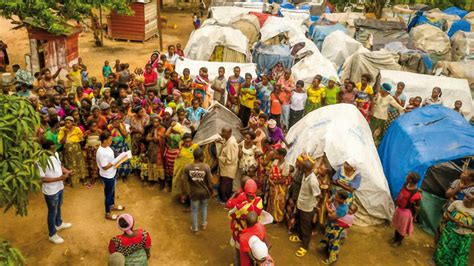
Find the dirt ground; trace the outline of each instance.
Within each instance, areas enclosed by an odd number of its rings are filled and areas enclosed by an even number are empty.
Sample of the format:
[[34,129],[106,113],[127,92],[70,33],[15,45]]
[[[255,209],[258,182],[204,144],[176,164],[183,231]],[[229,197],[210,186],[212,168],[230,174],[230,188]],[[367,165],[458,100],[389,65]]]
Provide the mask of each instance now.
[[[79,53],[88,68],[89,77],[96,76],[101,82],[101,70],[105,60],[108,60],[112,66],[116,59],[120,59],[122,63],[128,63],[133,71],[136,67],[144,67],[153,50],[159,50],[159,37],[153,38],[143,43],[139,42],[115,41],[109,39],[104,36],[104,47],[95,47],[93,36],[91,32],[83,32],[79,39]],[[181,43],[183,50],[185,46],[189,36],[193,29],[192,20],[192,14],[188,13],[164,13],[162,16],[168,18],[167,27],[163,29],[163,49],[166,50],[169,44],[174,44]],[[17,63],[24,67],[24,55],[29,53],[29,48],[26,29],[14,30],[9,30],[14,26],[7,20],[0,17],[0,39],[4,41],[9,47],[8,52],[10,59],[10,65]],[[178,25],[176,29],[170,28],[174,24]]]
[[[73,228],[59,233],[65,240],[64,245],[54,245],[48,241],[46,219],[47,210],[41,193],[31,195],[28,217],[16,217],[12,210],[7,214],[0,214],[0,236],[9,240],[22,251],[30,265],[105,265],[107,258],[107,245],[111,237],[120,233],[115,223],[104,219],[103,214],[103,194],[102,185],[98,184],[91,189],[82,188],[66,188],[63,209],[62,207],[64,221],[73,223]],[[230,235],[229,220],[223,207],[212,200],[209,206],[208,229],[196,236],[189,232],[190,214],[183,212],[183,208],[172,200],[168,192],[159,192],[157,187],[143,187],[138,180],[131,179],[126,183],[119,182],[117,188],[117,202],[126,205],[127,211],[136,218],[136,228],[144,228],[150,232],[153,242],[151,265],[228,265],[232,263],[233,251],[229,244]],[[428,265],[433,251],[431,237],[422,232],[417,228],[413,237],[406,240],[402,247],[396,249],[387,244],[394,231],[387,225],[372,227],[353,227],[340,255],[339,265]],[[100,70],[104,60],[113,61],[118,58],[123,62],[129,63],[132,69],[144,65],[152,51],[159,48],[159,40],[155,38],[143,43],[106,40],[104,47],[99,48],[95,47],[91,33],[84,33],[80,40],[80,54],[89,69],[90,76],[100,76]],[[309,253],[302,259],[295,257],[294,253],[299,246],[288,241],[288,233],[283,225],[268,225],[267,229],[272,245],[271,254],[278,265],[320,265],[323,257],[316,244],[322,234],[313,237]],[[0,19],[0,38],[9,45],[10,62],[23,64],[24,54],[29,52],[26,30],[9,31],[12,25],[4,19]],[[178,24],[177,29],[165,28],[164,33],[164,47],[180,42],[184,46],[193,26],[190,13],[166,13],[169,25]]]
[[[59,233],[66,241],[61,245],[54,245],[48,241],[46,219],[47,210],[43,197],[40,193],[31,196],[28,217],[17,217],[11,212],[1,215],[0,236],[9,240],[22,251],[30,265],[105,265],[107,258],[107,245],[111,237],[120,233],[115,223],[104,219],[103,214],[103,187],[98,183],[91,189],[81,187],[72,189],[66,188],[62,210],[63,220],[73,224],[72,228]],[[228,215],[221,205],[212,200],[209,205],[208,229],[196,235],[189,232],[190,214],[183,212],[183,207],[172,200],[168,192],[159,191],[157,187],[142,187],[140,180],[131,179],[124,183],[120,180],[117,186],[116,201],[126,206],[126,210],[136,218],[136,228],[143,228],[149,231],[153,241],[151,265],[228,265],[232,262],[233,250],[229,245],[230,233]],[[433,249],[429,247],[433,239],[417,229],[413,238],[407,239],[403,246],[395,249],[388,244],[393,232],[387,225],[373,227],[353,227],[342,249],[339,265],[414,265],[428,265]],[[271,254],[278,265],[292,265],[296,263],[303,265],[320,265],[324,255],[318,249],[316,244],[322,234],[313,237],[308,254],[301,260],[293,254],[299,246],[288,241],[288,233],[283,225],[268,225],[267,229],[272,247]]]

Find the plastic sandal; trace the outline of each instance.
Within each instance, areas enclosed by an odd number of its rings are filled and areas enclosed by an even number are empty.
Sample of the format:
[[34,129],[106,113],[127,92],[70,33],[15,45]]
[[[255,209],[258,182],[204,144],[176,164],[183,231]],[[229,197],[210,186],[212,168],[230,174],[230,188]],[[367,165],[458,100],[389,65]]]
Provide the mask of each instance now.
[[111,210],[116,211],[121,211],[125,210],[125,207],[121,205],[118,205],[113,207],[112,206]]
[[106,219],[115,221],[116,219],[117,221],[118,216],[114,214],[109,214],[107,215],[106,213],[105,217]]
[[289,237],[289,240],[292,242],[301,242],[301,240],[297,235],[293,235]]
[[300,247],[300,248],[296,253],[295,255],[298,257],[304,257],[306,255],[307,251],[307,250],[302,247]]
[[330,259],[324,259],[326,260],[321,260],[321,263],[325,265],[329,265],[334,264],[328,260]]

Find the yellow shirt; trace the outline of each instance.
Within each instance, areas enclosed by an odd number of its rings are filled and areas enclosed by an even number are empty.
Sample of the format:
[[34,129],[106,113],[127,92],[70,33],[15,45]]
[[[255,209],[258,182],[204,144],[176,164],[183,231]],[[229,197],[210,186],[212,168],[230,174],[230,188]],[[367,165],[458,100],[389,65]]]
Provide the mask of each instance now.
[[[83,133],[80,129],[79,127],[74,126],[71,131],[67,136],[66,143],[77,143],[82,141],[83,139]],[[66,128],[62,126],[58,134],[58,139],[60,142],[63,138],[65,133]]]
[[244,106],[248,108],[253,109],[255,100],[256,100],[256,90],[254,86],[249,86],[251,87],[242,87],[240,93],[240,103]]
[[[369,95],[373,95],[374,93],[373,89],[368,83],[364,91],[363,92],[367,93]],[[362,84],[360,82],[356,84],[356,89],[359,91],[361,91]]]
[[325,96],[325,92],[324,88],[321,87],[315,88],[314,89],[312,85],[310,85],[307,90],[308,99],[307,99],[310,103],[315,104],[320,103]]
[[82,87],[82,78],[81,71],[79,70],[75,71],[71,71],[68,73],[70,78],[72,79],[71,84],[71,88],[74,93],[77,87]]

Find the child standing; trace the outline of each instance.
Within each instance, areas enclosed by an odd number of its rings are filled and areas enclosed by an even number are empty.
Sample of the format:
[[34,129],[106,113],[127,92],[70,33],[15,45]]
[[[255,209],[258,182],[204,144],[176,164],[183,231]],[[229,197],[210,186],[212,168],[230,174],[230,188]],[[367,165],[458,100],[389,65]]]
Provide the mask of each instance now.
[[401,246],[404,237],[411,235],[413,231],[413,221],[417,214],[419,209],[419,204],[421,200],[421,193],[418,191],[417,184],[421,177],[416,173],[411,172],[407,175],[405,184],[399,194],[396,200],[396,208],[395,213],[392,219],[392,225],[395,229],[395,233],[394,237],[391,242],[395,246]]
[[335,263],[338,259],[339,251],[343,234],[345,229],[339,222],[339,220],[348,214],[348,206],[345,202],[349,196],[348,192],[344,190],[339,190],[336,194],[334,201],[331,205],[326,204],[326,208],[328,213],[328,222],[326,226],[325,231],[324,240],[321,240],[321,242],[326,248],[329,255],[328,259],[321,262],[324,264],[331,264]]
[[104,82],[105,84],[107,80],[109,75],[112,73],[112,69],[110,65],[109,66],[109,62],[107,59],[104,63],[104,66],[102,68],[102,73]]

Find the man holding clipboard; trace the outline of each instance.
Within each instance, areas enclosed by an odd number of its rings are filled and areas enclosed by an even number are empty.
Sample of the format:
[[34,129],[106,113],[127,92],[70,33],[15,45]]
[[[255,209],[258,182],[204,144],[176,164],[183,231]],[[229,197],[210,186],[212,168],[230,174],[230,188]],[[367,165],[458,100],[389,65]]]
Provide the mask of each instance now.
[[99,169],[99,173],[100,177],[104,184],[105,208],[105,218],[111,220],[117,220],[117,215],[111,213],[111,211],[121,211],[125,209],[124,206],[119,205],[115,205],[115,191],[116,181],[115,176],[118,168],[120,164],[132,157],[130,152],[125,152],[116,157],[115,156],[113,151],[110,146],[112,142],[112,135],[108,132],[103,132],[100,136],[101,144],[97,151],[96,156],[96,161]]

